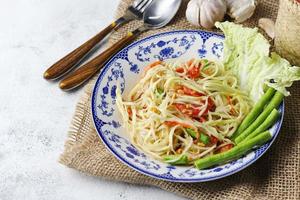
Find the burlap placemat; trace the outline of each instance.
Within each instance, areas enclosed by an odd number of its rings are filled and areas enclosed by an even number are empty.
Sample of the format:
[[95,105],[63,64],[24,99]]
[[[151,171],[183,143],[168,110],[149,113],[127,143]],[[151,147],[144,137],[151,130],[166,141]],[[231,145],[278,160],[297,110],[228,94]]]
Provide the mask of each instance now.
[[[185,183],[174,183],[157,180],[141,174],[124,165],[113,156],[104,146],[97,135],[92,122],[90,105],[91,93],[95,78],[86,85],[85,90],[77,106],[63,154],[60,156],[60,163],[90,175],[97,176],[106,179],[131,183],[155,186],[191,199],[280,199],[300,199],[300,138],[299,134],[300,130],[300,92],[296,89],[300,87],[300,83],[295,83],[291,90],[292,96],[286,99],[286,108],[284,121],[282,129],[278,138],[269,151],[260,159],[254,164],[241,172],[220,180],[210,182],[189,184]],[[259,17],[269,17],[275,19],[278,6],[278,0],[260,0],[259,5],[253,18],[245,24],[251,26],[255,25]],[[183,5],[175,20],[168,26],[159,30],[150,31],[142,35],[141,37],[160,32],[178,29],[190,29],[195,28],[188,24],[184,17],[185,9],[187,2],[185,0]],[[140,22],[132,22],[119,30],[111,36],[110,43],[111,44],[118,40],[129,30],[133,30]],[[130,0],[122,0],[119,5],[118,16],[123,13],[126,8],[132,1]]]

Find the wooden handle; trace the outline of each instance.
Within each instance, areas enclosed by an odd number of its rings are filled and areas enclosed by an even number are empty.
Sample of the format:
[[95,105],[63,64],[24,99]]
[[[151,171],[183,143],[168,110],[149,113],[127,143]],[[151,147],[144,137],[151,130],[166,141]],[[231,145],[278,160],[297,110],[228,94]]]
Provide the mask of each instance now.
[[76,70],[72,72],[64,79],[60,82],[59,87],[64,90],[69,90],[79,86],[90,78],[98,71],[104,66],[105,62],[121,49],[127,44],[131,42],[136,38],[137,34],[138,33],[134,33],[130,32],[127,35],[108,49],[81,67]]
[[92,38],[80,46],[64,57],[54,64],[44,72],[44,78],[47,79],[55,79],[59,77],[68,71],[72,69],[84,56],[104,38],[118,25],[119,25],[116,21],[108,26],[103,30]]

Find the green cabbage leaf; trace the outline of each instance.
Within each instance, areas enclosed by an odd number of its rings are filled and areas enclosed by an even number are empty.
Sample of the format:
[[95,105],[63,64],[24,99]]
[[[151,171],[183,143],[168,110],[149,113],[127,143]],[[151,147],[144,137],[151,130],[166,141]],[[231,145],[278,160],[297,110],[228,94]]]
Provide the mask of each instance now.
[[262,96],[263,92],[264,84],[274,88],[282,93],[286,96],[290,95],[286,88],[291,86],[294,81],[300,80],[300,67],[292,66],[287,60],[282,58],[277,53],[270,53],[270,45],[267,39],[265,39],[263,35],[258,32],[257,28],[246,28],[234,23],[228,22],[217,22],[216,27],[220,28],[224,33],[225,37],[224,46],[223,63],[226,70],[232,71],[238,78],[241,89],[247,92],[253,101],[255,102]]

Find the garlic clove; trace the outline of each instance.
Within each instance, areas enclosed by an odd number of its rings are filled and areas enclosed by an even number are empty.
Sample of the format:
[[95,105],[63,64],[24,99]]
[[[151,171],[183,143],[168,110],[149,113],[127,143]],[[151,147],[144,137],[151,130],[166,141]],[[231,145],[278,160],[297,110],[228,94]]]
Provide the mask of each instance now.
[[265,31],[270,38],[274,39],[275,37],[275,25],[274,21],[268,18],[260,18],[258,21],[258,26]]
[[225,15],[227,9],[226,4],[224,0],[191,0],[188,4],[186,12],[186,17],[189,22],[194,25],[200,25],[205,28],[209,29],[213,28],[216,21],[222,21]]
[[208,9],[206,9],[203,7],[201,7],[200,12],[200,25],[208,29],[211,29],[214,25],[212,15],[209,14],[208,11],[209,13]]
[[240,23],[245,21],[251,17],[253,15],[256,8],[256,4],[257,4],[256,0],[225,0],[227,4],[228,10],[228,14],[231,18],[235,19],[235,22]]
[[254,13],[256,7],[253,3],[253,5],[244,5],[244,6],[239,8],[234,14],[235,18],[235,22],[240,23],[245,21],[251,17]]
[[221,0],[213,0],[215,1],[208,0],[204,0],[202,4],[200,10],[200,24],[205,28],[209,29],[213,28],[216,21],[222,21],[224,18],[226,11],[227,7],[226,6],[225,1]]
[[186,15],[187,20],[192,24],[196,26],[199,26],[200,16],[198,13],[200,12],[200,8],[199,8],[197,0],[191,0],[188,4],[187,6]]
[[217,21],[221,21],[223,20],[226,13],[227,7],[226,2],[224,0],[220,0],[222,1],[219,1],[219,4],[214,6],[212,4],[212,9],[211,7],[213,14],[214,12],[215,20]]

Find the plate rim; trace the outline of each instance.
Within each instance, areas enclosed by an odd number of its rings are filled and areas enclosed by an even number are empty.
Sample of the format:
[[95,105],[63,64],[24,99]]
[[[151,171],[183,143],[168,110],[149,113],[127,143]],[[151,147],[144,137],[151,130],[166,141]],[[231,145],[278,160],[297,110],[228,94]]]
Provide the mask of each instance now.
[[[97,134],[108,150],[120,161],[132,169],[140,173],[153,178],[166,181],[173,182],[191,183],[200,182],[206,182],[224,178],[239,172],[246,168],[255,162],[265,154],[269,149],[278,136],[281,129],[284,117],[285,110],[285,106],[284,99],[280,106],[281,110],[281,116],[278,127],[275,132],[271,140],[264,145],[267,145],[266,149],[259,155],[254,157],[254,158],[244,165],[234,170],[221,175],[212,177],[204,178],[190,178],[192,179],[182,178],[183,179],[176,178],[162,177],[158,175],[142,169],[136,166],[135,166],[128,162],[121,156],[111,148],[107,141],[103,138],[103,134],[96,125],[96,116],[94,104],[95,99],[96,95],[96,89],[100,81],[102,81],[103,75],[107,70],[110,65],[116,58],[121,51],[127,50],[134,46],[146,41],[159,37],[163,35],[167,35],[179,33],[202,33],[200,32],[207,33],[218,36],[218,37],[225,38],[223,34],[200,30],[190,29],[183,29],[179,30],[176,30],[163,32],[146,37],[136,41],[124,47],[108,60],[108,62],[106,63],[98,76],[93,88],[91,95],[91,110],[93,125],[96,130]],[[250,152],[250,153],[259,150],[257,149]]]

